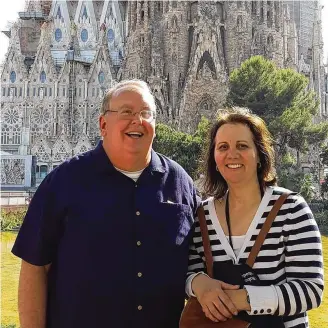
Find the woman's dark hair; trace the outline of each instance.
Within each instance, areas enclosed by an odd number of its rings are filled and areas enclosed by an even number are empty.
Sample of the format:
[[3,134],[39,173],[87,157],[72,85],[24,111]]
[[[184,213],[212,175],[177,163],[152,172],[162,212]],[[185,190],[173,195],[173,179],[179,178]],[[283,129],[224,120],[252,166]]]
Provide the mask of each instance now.
[[208,143],[204,159],[205,170],[204,189],[204,193],[208,196],[213,196],[217,199],[223,198],[228,188],[227,183],[221,174],[216,169],[216,165],[214,157],[215,141],[216,134],[220,127],[226,124],[243,124],[249,127],[253,136],[253,140],[258,152],[260,163],[257,173],[261,190],[264,191],[266,186],[276,185],[276,174],[274,164],[274,149],[272,145],[273,139],[264,121],[258,116],[251,113],[247,108],[230,108],[232,109],[219,110],[217,120],[213,125],[209,133]]

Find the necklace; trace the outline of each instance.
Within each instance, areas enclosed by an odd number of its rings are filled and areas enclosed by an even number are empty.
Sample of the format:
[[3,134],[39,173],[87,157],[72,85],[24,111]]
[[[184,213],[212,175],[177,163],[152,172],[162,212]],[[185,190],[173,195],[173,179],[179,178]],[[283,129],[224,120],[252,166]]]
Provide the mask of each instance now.
[[231,246],[232,250],[233,249],[233,245],[231,233],[231,225],[230,221],[229,204],[229,192],[227,192],[225,208],[225,212],[226,220],[228,228],[229,238],[229,242]]
[[[226,201],[225,206],[225,213],[228,230],[229,236],[229,242],[231,246],[232,249],[234,249],[233,246],[231,230],[230,212],[229,209],[229,191],[227,191]],[[264,193],[261,188],[261,199],[263,198],[264,194]]]

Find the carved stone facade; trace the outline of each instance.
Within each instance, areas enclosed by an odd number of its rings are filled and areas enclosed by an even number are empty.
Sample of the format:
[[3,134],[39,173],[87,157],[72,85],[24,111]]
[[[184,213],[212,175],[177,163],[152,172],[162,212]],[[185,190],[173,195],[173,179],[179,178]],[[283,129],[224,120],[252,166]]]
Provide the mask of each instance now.
[[5,152],[1,152],[0,169],[1,174],[0,177],[0,183],[3,190],[9,187],[13,187],[15,188],[19,187],[23,188],[27,188],[31,187],[32,183],[32,174],[33,168],[31,155],[12,155]]
[[99,138],[98,123],[99,105],[104,91],[117,82],[117,73],[123,58],[123,29],[122,16],[119,3],[104,1],[45,1],[30,1],[25,12],[20,13],[20,19],[12,25],[10,32],[10,45],[1,72],[1,148],[9,153],[24,155],[30,154],[37,156],[36,180],[40,180],[51,170],[68,158],[91,149]]
[[[322,94],[324,84],[321,29],[319,13],[315,19],[313,56],[310,62],[299,54],[297,27],[284,1],[66,1],[39,1],[30,1],[24,13],[20,13],[20,18],[6,34],[10,36],[10,44],[1,73],[1,148],[12,153],[37,155],[40,179],[43,171],[48,172],[64,160],[93,147],[99,137],[97,122],[100,101],[105,90],[121,79],[140,78],[149,82],[155,96],[159,115],[158,120],[175,126],[187,132],[194,131],[202,116],[212,118],[225,101],[228,90],[228,74],[246,59],[253,55],[262,55],[273,60],[280,67],[291,67],[308,75],[311,81],[310,86],[317,91],[324,103],[327,97]],[[326,115],[326,105],[320,111],[320,115]]]
[[188,132],[194,131],[202,115],[211,118],[215,115],[216,110],[224,105],[228,88],[228,75],[246,59],[254,55],[262,55],[272,60],[280,67],[289,67],[301,71],[300,66],[307,71],[311,87],[318,93],[318,97],[322,100],[319,115],[319,119],[328,114],[325,110],[323,63],[320,9],[319,2],[314,0],[316,10],[313,19],[312,61],[306,60],[299,54],[298,31],[295,22],[290,14],[290,9],[285,1],[136,1],[130,1],[127,6],[127,31],[125,59],[121,70],[123,78],[141,77],[149,82],[155,95],[160,114],[160,120],[171,123]]

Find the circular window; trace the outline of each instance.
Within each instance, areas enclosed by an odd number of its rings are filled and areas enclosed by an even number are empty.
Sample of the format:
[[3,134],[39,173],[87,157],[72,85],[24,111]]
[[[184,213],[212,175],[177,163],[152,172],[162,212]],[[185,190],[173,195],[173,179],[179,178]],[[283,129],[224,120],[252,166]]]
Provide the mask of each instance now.
[[57,28],[55,31],[55,39],[58,43],[62,38],[62,33],[61,29]]
[[16,75],[15,71],[12,71],[10,74],[10,80],[13,84],[16,80]]
[[105,75],[103,71],[102,71],[100,72],[99,72],[98,76],[98,80],[100,84],[103,84],[105,79]]
[[112,42],[114,40],[115,36],[113,29],[110,28],[108,31],[107,35],[109,43],[110,42]]
[[40,75],[40,79],[41,83],[44,83],[46,80],[46,74],[43,70]]
[[81,32],[81,39],[84,43],[85,42],[88,40],[88,31],[85,29],[84,28]]
[[32,113],[32,119],[33,123],[38,125],[40,125],[38,126],[47,124],[50,120],[51,116],[50,117],[50,113],[47,109],[40,107],[41,108],[36,108]]
[[13,108],[10,108],[5,111],[3,115],[4,117],[4,122],[11,125],[18,123],[19,119],[19,113],[17,109]]

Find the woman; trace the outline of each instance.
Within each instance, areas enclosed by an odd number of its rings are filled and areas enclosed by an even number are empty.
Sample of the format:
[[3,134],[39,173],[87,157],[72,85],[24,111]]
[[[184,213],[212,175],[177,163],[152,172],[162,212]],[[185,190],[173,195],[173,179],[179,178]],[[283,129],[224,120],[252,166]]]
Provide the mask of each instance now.
[[276,186],[276,177],[274,167],[274,153],[271,136],[263,120],[244,109],[233,109],[220,114],[210,133],[210,140],[205,163],[205,194],[213,196],[203,202],[214,264],[214,275],[217,280],[209,278],[205,273],[204,254],[198,219],[196,218],[195,231],[190,249],[188,277],[186,283],[186,291],[189,296],[196,296],[206,316],[214,321],[224,321],[240,311],[247,311],[249,318],[262,319],[264,315],[281,316],[282,326],[289,327],[308,328],[308,319],[306,311],[319,306],[322,297],[323,285],[322,247],[319,232],[311,211],[304,199],[295,193],[290,194],[278,213],[256,259],[253,269],[261,284],[254,282],[249,278],[242,287],[229,285],[232,265],[244,265],[262,225],[275,202],[285,190]]

